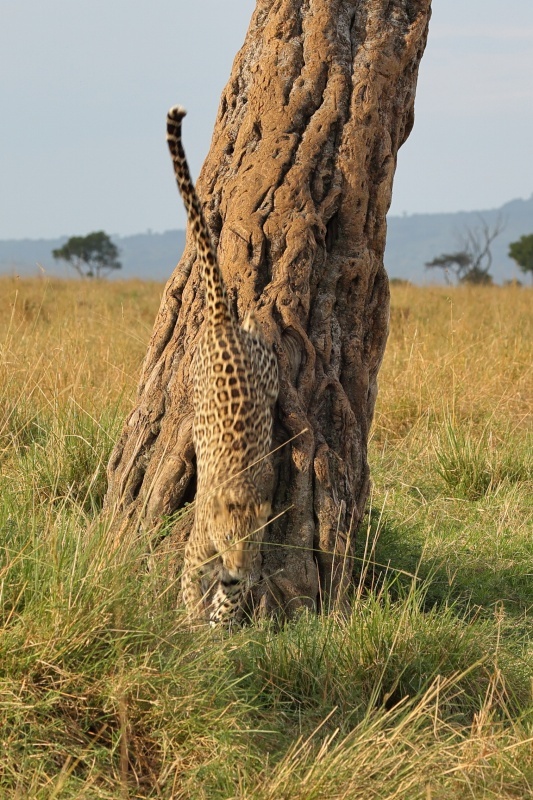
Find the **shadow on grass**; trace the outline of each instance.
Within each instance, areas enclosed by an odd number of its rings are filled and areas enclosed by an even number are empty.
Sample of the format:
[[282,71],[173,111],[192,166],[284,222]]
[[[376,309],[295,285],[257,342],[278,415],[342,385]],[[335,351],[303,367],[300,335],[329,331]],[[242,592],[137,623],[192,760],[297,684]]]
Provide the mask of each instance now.
[[[493,614],[496,608],[502,606],[506,614],[515,617],[522,616],[533,607],[533,588],[529,563],[517,559],[510,564],[508,559],[497,559],[491,548],[482,549],[470,546],[464,534],[464,523],[450,518],[442,522],[441,535],[458,546],[448,545],[444,553],[434,553],[435,546],[427,543],[427,524],[423,522],[413,524],[397,521],[392,517],[383,518],[378,510],[370,509],[370,536],[374,542],[370,563],[364,579],[365,589],[374,590],[382,585],[387,577],[396,576],[399,587],[408,585],[414,575],[427,586],[426,607],[452,604],[462,612]],[[360,532],[356,546],[357,574],[365,557],[365,537]]]

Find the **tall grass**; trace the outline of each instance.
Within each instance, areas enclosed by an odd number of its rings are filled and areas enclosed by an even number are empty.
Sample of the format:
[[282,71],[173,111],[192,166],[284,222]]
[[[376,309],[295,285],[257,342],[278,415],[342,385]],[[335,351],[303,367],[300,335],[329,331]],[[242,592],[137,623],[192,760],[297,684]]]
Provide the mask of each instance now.
[[461,287],[457,288],[392,286],[391,332],[384,364],[380,376],[380,390],[373,439],[381,442],[418,432],[422,434],[449,419],[454,426],[470,425],[478,432],[490,430],[502,434],[522,432],[531,425],[532,356],[533,352],[533,321],[530,292],[519,287]]
[[530,424],[532,341],[528,291],[515,288],[474,290],[394,287],[391,337],[383,369],[370,455],[374,484],[368,516],[358,535],[356,570],[358,585],[349,613],[304,614],[281,628],[265,622],[228,634],[186,627],[178,601],[178,577],[159,560],[146,570],[148,543],[140,536],[116,547],[112,520],[99,519],[108,454],[135,393],[137,378],[161,292],[158,284],[92,283],[0,280],[0,798],[295,798],[398,798],[526,798],[533,793],[533,728],[531,623],[533,559]]

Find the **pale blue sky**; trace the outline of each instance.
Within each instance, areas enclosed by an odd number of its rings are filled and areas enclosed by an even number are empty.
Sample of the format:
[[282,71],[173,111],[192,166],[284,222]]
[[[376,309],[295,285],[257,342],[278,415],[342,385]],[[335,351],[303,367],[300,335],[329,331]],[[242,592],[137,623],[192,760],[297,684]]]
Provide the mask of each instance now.
[[[208,149],[220,93],[228,77],[234,56],[241,44],[255,3],[247,0],[0,0],[0,239],[50,237],[81,234],[98,229],[120,235],[184,227],[185,219],[173,180],[165,143],[164,124],[167,107],[178,102],[188,107],[185,137],[193,172],[196,176]],[[434,0],[428,47],[421,65],[414,132],[399,154],[391,214],[495,208],[516,197],[528,198],[533,192],[533,1],[523,0]]]

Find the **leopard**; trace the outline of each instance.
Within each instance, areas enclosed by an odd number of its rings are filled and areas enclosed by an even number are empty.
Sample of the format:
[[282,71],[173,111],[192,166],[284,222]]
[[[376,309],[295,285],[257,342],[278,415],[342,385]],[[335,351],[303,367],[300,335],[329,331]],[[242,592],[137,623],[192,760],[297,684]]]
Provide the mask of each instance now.
[[273,429],[273,411],[279,392],[278,362],[273,349],[264,336],[260,324],[251,310],[247,312],[241,324],[229,301],[217,255],[191,175],[182,142],[182,121],[186,113],[182,106],[173,106],[167,114],[167,140],[178,188],[186,209],[189,228],[194,238],[201,280],[205,294],[203,319],[191,365],[193,414],[192,435],[196,458],[197,483],[193,524],[185,549],[181,586],[183,600],[189,621],[207,619],[212,627],[222,625],[230,628],[242,613],[243,600],[260,563],[260,552],[264,531],[271,514],[271,504],[264,496],[264,463],[271,450]]

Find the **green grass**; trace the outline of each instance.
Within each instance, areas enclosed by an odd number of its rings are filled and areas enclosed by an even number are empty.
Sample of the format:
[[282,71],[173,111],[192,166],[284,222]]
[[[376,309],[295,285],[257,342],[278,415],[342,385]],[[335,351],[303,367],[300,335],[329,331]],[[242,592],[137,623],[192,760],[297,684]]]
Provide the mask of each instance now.
[[[117,797],[181,796],[215,798],[238,797],[350,797],[423,795],[429,784],[437,796],[461,796],[472,782],[496,798],[502,774],[514,772],[515,784],[525,790],[531,777],[527,743],[532,727],[530,685],[532,659],[523,636],[502,627],[502,614],[473,618],[446,602],[427,609],[427,584],[415,581],[405,586],[386,579],[377,591],[359,593],[349,615],[301,616],[280,630],[265,622],[230,635],[188,630],[176,605],[177,591],[159,574],[142,569],[146,543],[139,539],[114,548],[112,528],[90,523],[83,509],[66,500],[62,508],[33,513],[33,525],[28,525],[28,508],[2,522],[7,535],[2,554],[0,666],[0,735],[5,746],[0,775],[0,790],[24,797]],[[487,767],[487,747],[495,768]],[[513,749],[512,768],[505,748]]]
[[438,473],[451,492],[456,496],[469,500],[477,500],[508,485],[524,483],[533,478],[533,438],[528,436],[525,441],[513,440],[512,434],[508,434],[503,441],[494,442],[492,436],[483,432],[478,434],[467,431],[457,430],[451,421],[447,421],[435,446],[435,453]]
[[[533,795],[533,726],[531,617],[533,601],[533,557],[531,451],[525,405],[531,345],[519,290],[440,291],[398,286],[394,308],[410,308],[396,318],[381,378],[382,387],[370,450],[373,489],[367,515],[357,535],[354,590],[350,608],[316,616],[305,613],[280,628],[267,620],[231,634],[186,628],[178,599],[179,574],[161,558],[146,566],[148,543],[141,535],[118,544],[113,521],[99,519],[109,451],[131,403],[150,325],[139,336],[138,309],[156,311],[160,287],[136,284],[89,287],[81,305],[77,284],[5,283],[14,304],[0,311],[0,620],[0,798],[104,798],[196,798],[208,800],[319,800],[329,798],[396,800],[520,800]],[[124,342],[116,337],[115,319],[121,320]],[[503,314],[506,301],[515,312]]]

